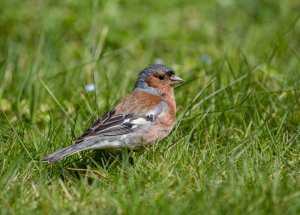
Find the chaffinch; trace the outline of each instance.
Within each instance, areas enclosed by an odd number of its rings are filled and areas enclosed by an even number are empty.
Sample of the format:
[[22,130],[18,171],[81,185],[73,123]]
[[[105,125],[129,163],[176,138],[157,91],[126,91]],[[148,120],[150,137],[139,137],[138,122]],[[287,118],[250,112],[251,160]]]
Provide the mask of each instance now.
[[166,137],[171,131],[174,126],[176,118],[176,104],[173,90],[174,86],[185,81],[177,76],[171,68],[161,64],[154,64],[147,67],[139,73],[136,83],[132,92],[120,101],[114,108],[94,122],[80,137],[75,140],[75,144],[60,150],[43,158],[42,161],[52,163],[78,152],[89,149],[114,149],[129,148],[131,149],[138,148],[144,145],[151,144]]

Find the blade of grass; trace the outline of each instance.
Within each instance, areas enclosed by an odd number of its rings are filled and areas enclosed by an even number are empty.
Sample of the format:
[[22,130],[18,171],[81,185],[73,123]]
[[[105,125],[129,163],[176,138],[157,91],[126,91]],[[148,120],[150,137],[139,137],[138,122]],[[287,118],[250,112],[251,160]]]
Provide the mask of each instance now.
[[258,70],[254,70],[258,67],[258,65],[253,68],[252,69],[252,70],[245,74],[241,76],[237,79],[226,86],[219,89],[203,99],[193,106],[191,110],[195,110],[197,108],[203,103],[207,100],[212,98],[217,95],[221,93],[226,89],[229,87],[230,87],[238,83],[248,77],[250,77],[248,76]]

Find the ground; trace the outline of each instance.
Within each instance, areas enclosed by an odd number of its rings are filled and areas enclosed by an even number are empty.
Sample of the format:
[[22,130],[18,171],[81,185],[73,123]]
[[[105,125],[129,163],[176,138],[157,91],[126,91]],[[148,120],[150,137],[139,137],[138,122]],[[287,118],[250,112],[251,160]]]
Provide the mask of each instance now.
[[[100,1],[0,0],[0,129],[0,214],[235,214],[300,214],[300,90],[300,4],[297,0],[193,1],[174,0],[170,1],[155,0],[146,2],[134,0],[126,1],[116,0]],[[70,144],[96,118],[110,109],[124,96],[131,91],[138,72],[149,64],[161,62],[171,67],[187,82],[175,90],[178,110],[176,127],[168,137],[154,146],[141,151],[124,151],[116,155],[101,151],[89,151],[74,155],[56,164],[41,163],[40,159],[45,155]]]

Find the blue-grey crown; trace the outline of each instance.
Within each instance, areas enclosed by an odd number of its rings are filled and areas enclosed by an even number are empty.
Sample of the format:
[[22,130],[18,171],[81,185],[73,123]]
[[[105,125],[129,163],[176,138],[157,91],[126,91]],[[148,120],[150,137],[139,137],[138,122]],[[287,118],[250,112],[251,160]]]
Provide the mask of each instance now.
[[168,72],[173,72],[173,70],[169,67],[166,66],[162,64],[152,64],[150,65],[144,69],[138,74],[138,78],[135,85],[135,88],[147,88],[149,87],[145,81],[145,77],[146,78],[152,75],[158,71],[162,71],[167,73]]

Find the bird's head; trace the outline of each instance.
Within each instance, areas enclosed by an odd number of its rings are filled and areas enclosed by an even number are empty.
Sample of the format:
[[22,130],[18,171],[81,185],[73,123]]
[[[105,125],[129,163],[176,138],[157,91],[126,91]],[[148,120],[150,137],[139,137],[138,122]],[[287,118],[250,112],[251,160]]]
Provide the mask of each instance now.
[[163,91],[163,89],[175,87],[173,86],[180,84],[184,82],[184,80],[177,76],[174,71],[170,68],[164,65],[160,64],[152,64],[147,67],[139,73],[137,81],[135,85],[135,88],[143,88],[141,89],[153,88],[159,91]]

